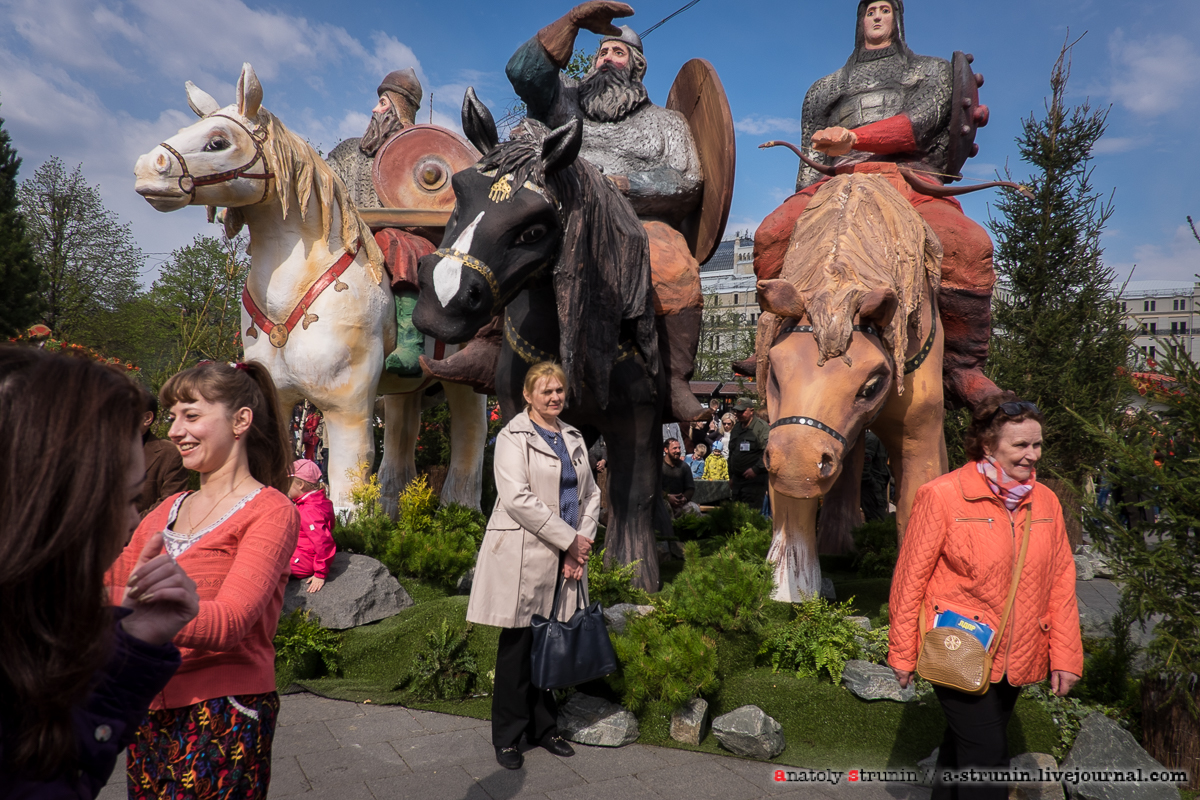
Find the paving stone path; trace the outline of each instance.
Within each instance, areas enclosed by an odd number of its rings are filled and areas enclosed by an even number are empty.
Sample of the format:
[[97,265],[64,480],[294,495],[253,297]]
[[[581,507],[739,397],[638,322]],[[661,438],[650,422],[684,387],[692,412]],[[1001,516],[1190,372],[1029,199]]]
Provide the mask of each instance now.
[[[338,701],[303,693],[284,696],[274,746],[271,800],[298,798],[341,800],[565,800],[750,800],[754,798],[854,798],[858,800],[927,800],[929,788],[902,783],[787,784],[773,781],[777,765],[703,753],[635,744],[616,749],[577,745],[574,758],[559,758],[539,748],[525,749],[525,768],[511,772],[496,765],[487,721],[404,708]],[[1109,581],[1100,579],[1077,583],[1080,605],[1109,617],[1115,612],[1120,589]],[[120,800],[125,797],[124,764],[119,762],[109,786],[100,794],[100,800]]]

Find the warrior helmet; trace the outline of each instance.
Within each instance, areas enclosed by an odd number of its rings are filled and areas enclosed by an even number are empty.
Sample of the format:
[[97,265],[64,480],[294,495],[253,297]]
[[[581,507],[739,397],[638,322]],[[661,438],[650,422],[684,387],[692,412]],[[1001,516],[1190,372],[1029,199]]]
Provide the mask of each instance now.
[[420,109],[423,90],[414,70],[411,67],[391,72],[384,78],[377,90],[378,96],[382,96],[385,91],[395,92],[406,98],[412,105],[413,110]]

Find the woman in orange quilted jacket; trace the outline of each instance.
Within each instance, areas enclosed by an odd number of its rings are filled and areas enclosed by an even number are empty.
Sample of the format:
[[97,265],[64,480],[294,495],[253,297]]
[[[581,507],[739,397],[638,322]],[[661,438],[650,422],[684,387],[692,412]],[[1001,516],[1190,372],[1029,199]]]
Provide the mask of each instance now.
[[[916,672],[921,640],[942,612],[952,612],[987,627],[997,636],[989,688],[982,696],[934,685],[947,720],[947,730],[939,751],[933,798],[1007,799],[1007,786],[957,780],[960,770],[1008,767],[1007,725],[1022,686],[1049,679],[1052,692],[1065,696],[1082,674],[1083,656],[1075,584],[1075,567],[1058,498],[1036,479],[1035,466],[1041,455],[1043,418],[1035,405],[1006,392],[988,399],[977,410],[964,440],[969,463],[919,488],[901,547],[890,594],[889,662],[902,686],[907,686]],[[1007,624],[1001,632],[1001,624],[1028,517],[1030,539]],[[926,625],[918,631],[922,604]]]

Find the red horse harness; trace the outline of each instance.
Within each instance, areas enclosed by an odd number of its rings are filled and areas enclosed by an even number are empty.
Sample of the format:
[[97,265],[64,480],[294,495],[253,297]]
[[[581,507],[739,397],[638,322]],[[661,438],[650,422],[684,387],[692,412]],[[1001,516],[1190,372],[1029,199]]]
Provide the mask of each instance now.
[[349,286],[340,281],[340,277],[355,259],[358,250],[347,251],[315,282],[311,286],[283,323],[274,323],[262,312],[250,293],[248,283],[244,286],[242,296],[243,305],[253,322],[245,332],[248,337],[257,338],[258,334],[256,327],[268,333],[271,344],[277,348],[282,348],[287,342],[290,334],[297,323],[302,321],[302,328],[306,330],[311,323],[318,321],[318,315],[307,313],[311,305],[329,285],[335,284],[335,291],[344,291]]
[[[178,177],[178,184],[181,191],[190,196],[194,197],[196,187],[223,183],[242,177],[264,181],[263,195],[258,202],[265,200],[269,189],[269,181],[276,176],[268,168],[262,145],[268,135],[267,131],[261,129],[261,134],[252,131],[236,119],[224,114],[214,113],[205,118],[220,117],[229,120],[246,132],[255,148],[255,156],[245,164],[233,169],[202,176],[194,176],[190,173],[184,156],[171,146],[164,142],[159,145],[170,153],[179,162],[182,174]],[[261,161],[265,170],[260,173],[252,173],[248,171],[252,166]]]

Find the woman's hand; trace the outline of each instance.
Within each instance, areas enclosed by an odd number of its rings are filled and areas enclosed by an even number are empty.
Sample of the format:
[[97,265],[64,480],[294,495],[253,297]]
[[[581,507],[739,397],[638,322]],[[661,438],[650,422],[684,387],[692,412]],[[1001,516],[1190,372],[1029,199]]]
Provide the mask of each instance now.
[[162,533],[150,537],[142,551],[128,581],[122,606],[133,611],[121,621],[122,628],[131,636],[152,645],[160,645],[172,640],[178,632],[198,614],[199,602],[194,583],[169,554],[163,553]]
[[894,674],[901,688],[907,688],[913,681],[913,672],[892,667]]
[[583,535],[577,534],[575,541],[569,547],[567,551],[568,560],[573,559],[581,567],[586,563],[592,547],[592,541]]
[[569,559],[564,561],[563,568],[563,577],[569,579],[582,580],[584,570],[582,566],[576,563],[572,563]]
[[1053,694],[1060,697],[1066,696],[1074,685],[1080,680],[1080,676],[1074,674],[1069,672],[1058,670],[1053,670],[1050,676],[1050,687]]
[[315,593],[321,590],[326,580],[313,575],[307,581],[306,593]]

